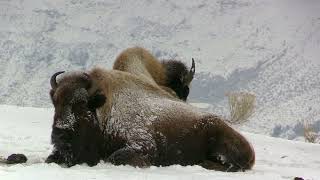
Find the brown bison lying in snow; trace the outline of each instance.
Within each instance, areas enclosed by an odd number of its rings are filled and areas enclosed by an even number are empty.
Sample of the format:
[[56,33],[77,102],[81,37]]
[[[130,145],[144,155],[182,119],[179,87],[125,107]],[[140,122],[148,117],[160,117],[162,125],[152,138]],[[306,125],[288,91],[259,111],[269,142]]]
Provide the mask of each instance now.
[[195,73],[195,63],[192,58],[192,67],[188,70],[185,64],[180,61],[175,60],[161,61],[161,62],[148,51],[146,49],[139,47],[132,47],[134,48],[129,48],[120,53],[120,54],[116,59],[113,66],[113,69],[128,72],[137,75],[143,76],[148,78],[150,83],[155,83],[163,89],[182,100],[186,101],[189,94],[189,87]]
[[254,150],[244,137],[226,124],[222,119],[215,115],[202,112],[190,105],[178,99],[158,86],[151,83],[146,78],[129,73],[113,70],[108,71],[96,68],[87,73],[64,74],[57,82],[55,77],[63,72],[55,73],[51,79],[52,89],[50,93],[55,109],[54,119],[51,136],[54,149],[51,155],[47,158],[46,162],[53,162],[70,166],[81,163],[86,163],[91,166],[97,164],[101,159],[116,165],[126,164],[139,167],[156,166],[165,166],[174,164],[187,165],[200,165],[208,169],[235,171],[250,169],[255,161]]

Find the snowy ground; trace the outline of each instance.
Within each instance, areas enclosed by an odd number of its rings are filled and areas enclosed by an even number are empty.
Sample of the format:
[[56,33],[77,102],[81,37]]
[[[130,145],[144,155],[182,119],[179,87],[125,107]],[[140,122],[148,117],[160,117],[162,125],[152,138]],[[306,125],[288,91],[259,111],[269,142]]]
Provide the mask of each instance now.
[[177,165],[168,167],[153,167],[144,169],[140,169],[127,166],[114,166],[110,164],[101,163],[94,167],[89,167],[86,165],[78,165],[71,168],[64,168],[54,164],[45,164],[44,161],[51,150],[50,139],[50,130],[53,113],[53,109],[20,107],[0,105],[0,155],[5,157],[13,153],[24,153],[29,159],[26,164],[22,164],[9,166],[5,165],[0,165],[0,180],[33,180],[38,179],[47,180],[78,179],[76,180],[93,179],[108,179],[131,180],[135,179],[152,180],[164,179],[171,180],[226,179],[241,179],[245,180],[254,179],[292,179],[297,176],[304,177],[305,179],[316,180],[320,178],[320,145],[316,144],[311,144],[280,139],[249,133],[244,133],[255,149],[256,153],[256,164],[252,170],[247,172],[227,173],[207,170],[197,166],[182,167]]

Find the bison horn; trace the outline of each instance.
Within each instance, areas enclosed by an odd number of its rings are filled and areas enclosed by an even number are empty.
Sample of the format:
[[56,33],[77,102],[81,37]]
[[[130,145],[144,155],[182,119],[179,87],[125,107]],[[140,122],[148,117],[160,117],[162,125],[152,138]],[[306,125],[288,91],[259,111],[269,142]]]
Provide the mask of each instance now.
[[66,71],[60,71],[55,73],[54,73],[51,78],[50,80],[51,88],[54,89],[57,87],[56,77],[60,74],[64,73]]
[[189,72],[187,74],[185,80],[185,84],[188,85],[190,84],[193,79],[195,72],[195,62],[193,58],[192,59],[192,65]]

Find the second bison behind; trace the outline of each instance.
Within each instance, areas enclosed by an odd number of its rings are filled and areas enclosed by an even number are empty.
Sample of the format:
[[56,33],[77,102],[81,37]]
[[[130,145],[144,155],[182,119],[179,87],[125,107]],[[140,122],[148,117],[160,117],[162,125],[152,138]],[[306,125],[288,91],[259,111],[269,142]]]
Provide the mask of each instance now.
[[50,93],[55,109],[54,121],[52,127],[52,141],[54,149],[51,155],[47,158],[47,162],[54,162],[70,166],[81,163],[96,164],[102,159],[117,165],[125,164],[141,167],[153,165],[158,166],[165,166],[174,164],[187,165],[200,165],[206,168],[227,171],[236,171],[249,169],[253,166],[255,159],[254,150],[244,137],[226,124],[221,118],[212,114],[202,112],[190,105],[176,98],[156,85],[152,84],[146,79],[129,73],[113,70],[109,71],[97,68],[87,73],[76,73],[62,76],[56,83],[56,76],[61,73],[54,74],[51,81],[52,89]]

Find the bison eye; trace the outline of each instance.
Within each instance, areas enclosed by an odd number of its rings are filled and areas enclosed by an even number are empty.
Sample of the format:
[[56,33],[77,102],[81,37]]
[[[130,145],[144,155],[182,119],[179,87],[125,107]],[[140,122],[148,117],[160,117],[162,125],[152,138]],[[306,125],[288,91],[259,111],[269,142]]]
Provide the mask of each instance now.
[[49,95],[50,93],[50,97],[53,98],[54,92],[53,88],[52,90],[51,88]]
[[54,104],[55,100],[54,102],[54,95],[55,91],[52,89],[51,88],[49,95],[50,93],[50,98],[53,104]]
[[100,92],[95,93],[91,98],[90,96],[88,103],[88,107],[91,109],[96,109],[104,105],[106,101],[106,99],[105,95]]

